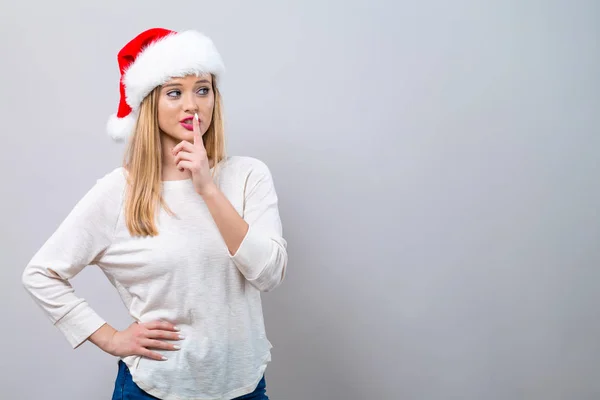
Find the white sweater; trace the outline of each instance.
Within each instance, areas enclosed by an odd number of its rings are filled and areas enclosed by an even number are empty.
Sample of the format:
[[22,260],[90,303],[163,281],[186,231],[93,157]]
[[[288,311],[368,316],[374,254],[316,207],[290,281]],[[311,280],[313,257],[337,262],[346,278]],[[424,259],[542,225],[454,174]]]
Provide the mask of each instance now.
[[271,360],[271,344],[265,335],[260,292],[274,289],[284,279],[287,262],[287,243],[283,238],[277,198],[269,168],[256,158],[236,156],[220,162],[217,184],[250,227],[236,254],[231,255],[202,197],[196,193],[191,180],[162,181],[164,199],[176,216],[172,217],[162,208],[157,218],[159,236],[143,238],[130,236],[125,224],[123,209],[126,170],[118,168],[101,178],[80,201],[28,264],[23,274],[23,283],[36,302],[75,349],[106,322],[81,298],[76,295],[68,281],[88,265],[97,264],[118,291],[133,320],[140,322],[163,320],[175,323],[186,338],[177,342],[182,350],[168,351],[154,350],[169,358],[166,362],[135,356],[122,358],[130,369],[134,381],[146,392],[165,400],[204,400],[231,399],[253,391]]

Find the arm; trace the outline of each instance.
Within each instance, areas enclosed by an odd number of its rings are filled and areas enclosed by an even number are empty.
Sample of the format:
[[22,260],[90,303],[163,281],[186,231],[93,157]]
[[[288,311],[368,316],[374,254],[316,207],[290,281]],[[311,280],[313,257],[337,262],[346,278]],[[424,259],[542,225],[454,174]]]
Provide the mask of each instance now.
[[247,222],[241,217],[220,189],[215,184],[214,186],[204,194],[203,198],[228,248],[230,254],[235,254],[247,233],[249,226]]
[[245,188],[243,218],[238,213],[221,191],[215,186],[206,192],[203,197],[228,248],[233,261],[245,278],[258,289],[265,292],[272,290],[284,280],[287,264],[287,244],[282,235],[282,228],[278,208],[278,201],[270,171],[264,163],[256,160],[247,177]]
[[149,349],[179,350],[175,344],[167,341],[181,340],[176,327],[167,321],[152,321],[145,323],[135,322],[123,331],[118,331],[106,323],[87,303],[84,299],[76,295],[69,281],[87,265],[97,263],[111,243],[122,206],[122,195],[124,187],[124,177],[117,171],[112,175],[101,179],[78,203],[59,227],[28,264],[22,276],[22,281],[26,289],[57,328],[61,331],[73,348],[77,348],[83,343],[88,340],[107,353],[119,357],[138,355],[157,360],[165,360],[164,355]]
[[84,299],[76,295],[69,281],[86,266],[95,262],[110,245],[121,201],[120,192],[115,184],[115,176],[107,176],[97,182],[75,206],[65,219],[29,262],[22,275],[22,283],[33,299],[51,321],[61,332],[73,348],[80,346],[89,336],[106,323],[88,304]]

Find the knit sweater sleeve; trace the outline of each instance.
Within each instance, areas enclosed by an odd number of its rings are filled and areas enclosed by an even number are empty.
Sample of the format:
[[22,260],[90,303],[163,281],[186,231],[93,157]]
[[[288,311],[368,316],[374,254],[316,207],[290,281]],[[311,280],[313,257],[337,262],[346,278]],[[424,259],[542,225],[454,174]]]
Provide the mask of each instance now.
[[282,227],[278,207],[278,200],[271,173],[266,164],[259,160],[252,158],[252,166],[248,171],[246,177],[243,217],[250,227],[236,253],[231,257],[235,264],[248,281],[259,290],[266,292],[272,290],[282,282],[285,276],[288,258],[287,251],[287,243],[282,234]]
[[111,244],[122,200],[123,176],[114,171],[98,180],[94,186],[84,195],[58,227],[28,263],[22,275],[22,283],[27,291],[49,319],[62,333],[73,348],[77,348],[93,333],[102,326],[105,322],[88,304],[83,298],[76,295],[69,281],[87,266],[96,263]]

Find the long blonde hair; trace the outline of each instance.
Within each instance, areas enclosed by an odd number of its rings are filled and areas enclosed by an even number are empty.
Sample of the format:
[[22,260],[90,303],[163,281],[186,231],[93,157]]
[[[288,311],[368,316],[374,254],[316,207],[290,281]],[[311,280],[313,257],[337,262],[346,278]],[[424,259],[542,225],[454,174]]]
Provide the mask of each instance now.
[[[160,90],[160,86],[152,91],[141,103],[136,127],[128,143],[123,162],[123,166],[127,171],[127,187],[125,203],[125,219],[127,228],[132,236],[154,236],[158,235],[156,219],[160,206],[164,207],[168,213],[172,214],[162,196],[162,152],[158,119],[158,102]],[[215,166],[213,170],[213,178],[216,174],[218,164],[226,157],[222,100],[220,93],[215,84],[215,77],[213,76],[214,107],[211,125],[203,136],[203,140],[209,161]]]

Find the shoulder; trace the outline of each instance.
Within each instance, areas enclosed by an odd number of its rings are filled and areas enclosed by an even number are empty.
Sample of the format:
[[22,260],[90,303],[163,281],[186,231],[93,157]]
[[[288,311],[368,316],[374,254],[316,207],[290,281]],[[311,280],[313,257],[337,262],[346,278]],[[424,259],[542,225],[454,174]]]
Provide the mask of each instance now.
[[241,174],[246,176],[253,175],[266,175],[270,177],[271,173],[269,168],[265,162],[257,158],[249,156],[230,156],[222,162],[224,170],[235,171],[236,174]]
[[79,223],[83,223],[95,225],[100,225],[106,223],[110,225],[118,216],[120,212],[126,180],[125,176],[120,168],[116,168],[96,178],[95,182],[79,200],[71,211],[70,220]]
[[126,170],[122,167],[118,167],[106,173],[98,178],[97,179],[94,186],[92,190],[98,194],[111,195],[120,195],[123,191],[126,185]]
[[257,158],[248,156],[231,156],[223,160],[220,174],[221,182],[227,182],[234,187],[242,189],[246,194],[255,192],[258,190],[264,190],[270,192],[274,192],[274,182],[270,169],[265,162]]
[[105,208],[116,208],[122,202],[125,186],[126,188],[126,176],[123,168],[116,168],[102,175],[97,177],[94,183],[89,188],[84,196],[80,201],[80,203],[90,206]]

